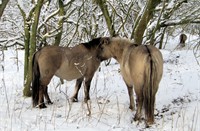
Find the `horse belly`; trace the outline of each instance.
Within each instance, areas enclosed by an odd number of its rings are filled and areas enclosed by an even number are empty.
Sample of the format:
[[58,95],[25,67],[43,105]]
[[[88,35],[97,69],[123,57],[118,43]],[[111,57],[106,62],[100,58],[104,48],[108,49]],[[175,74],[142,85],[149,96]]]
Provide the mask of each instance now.
[[133,84],[132,78],[130,77],[131,75],[130,68],[127,62],[123,65],[122,64],[120,68],[121,72],[121,76],[122,75],[124,80],[126,83],[127,84],[130,86],[134,85]]
[[86,69],[75,67],[77,66],[72,66],[64,64],[65,65],[60,66],[62,67],[58,69],[55,74],[57,76],[68,81],[69,81],[80,78],[83,76],[84,76],[85,70]]

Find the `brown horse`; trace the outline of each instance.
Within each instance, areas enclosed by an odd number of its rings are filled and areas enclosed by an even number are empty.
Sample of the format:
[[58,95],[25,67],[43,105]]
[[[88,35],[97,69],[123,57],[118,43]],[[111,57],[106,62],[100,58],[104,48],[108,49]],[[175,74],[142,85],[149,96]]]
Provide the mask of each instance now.
[[72,101],[78,101],[77,96],[83,80],[85,81],[84,92],[85,92],[85,96],[84,101],[86,102],[90,99],[89,95],[90,85],[92,79],[95,72],[99,66],[101,61],[98,57],[97,55],[101,51],[98,47],[103,41],[104,43],[104,38],[95,38],[89,42],[80,44],[71,48],[67,47],[51,46],[47,46],[36,52],[33,57],[33,68],[32,91],[32,95],[33,107],[37,106],[38,104],[39,108],[45,108],[46,106],[44,102],[44,96],[46,99],[48,104],[52,104],[47,91],[47,86],[54,75],[55,75],[63,79],[70,81],[74,79],[77,79],[75,87],[75,91],[73,96],[72,97]]
[[159,83],[161,79],[163,71],[163,60],[161,52],[155,47],[150,45],[144,45],[138,46],[134,44],[130,40],[118,37],[115,37],[111,38],[107,38],[107,42],[103,43],[100,47],[102,51],[98,56],[102,59],[100,60],[105,60],[111,57],[115,58],[119,63],[122,76],[127,86],[130,100],[130,106],[129,108],[133,110],[135,109],[134,105],[133,90],[133,86],[137,97],[137,109],[136,114],[134,118],[134,120],[138,120],[140,121],[142,113],[141,111],[144,105],[146,124],[148,125],[153,124],[154,120],[154,110],[155,96],[158,89]]

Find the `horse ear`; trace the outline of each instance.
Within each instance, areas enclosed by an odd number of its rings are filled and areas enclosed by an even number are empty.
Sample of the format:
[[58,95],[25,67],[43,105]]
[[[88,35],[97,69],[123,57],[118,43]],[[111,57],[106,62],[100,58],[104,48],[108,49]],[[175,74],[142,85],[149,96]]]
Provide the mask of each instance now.
[[108,37],[102,37],[101,44],[109,44],[110,42],[110,38]]

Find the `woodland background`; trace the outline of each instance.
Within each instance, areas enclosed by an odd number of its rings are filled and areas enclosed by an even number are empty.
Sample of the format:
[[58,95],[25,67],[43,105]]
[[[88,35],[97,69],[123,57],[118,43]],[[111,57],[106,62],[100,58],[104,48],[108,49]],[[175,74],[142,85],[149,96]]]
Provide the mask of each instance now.
[[[200,124],[200,67],[200,0],[0,0],[0,108],[0,130],[5,131],[17,130],[21,131],[38,130],[81,131],[122,131],[139,130],[153,131],[157,130],[162,131],[200,131]],[[32,54],[40,48],[47,45],[74,46],[82,42],[86,42],[96,37],[109,36],[116,35],[132,39],[138,44],[151,44],[161,49],[164,60],[164,73],[156,96],[155,119],[155,124],[150,128],[145,128],[145,122],[138,123],[133,121],[135,111],[130,111],[128,107],[129,103],[127,90],[122,77],[119,71],[119,64],[112,59],[107,67],[103,61],[99,69],[95,74],[91,86],[89,106],[83,102],[84,96],[84,91],[82,87],[79,93],[79,102],[71,104],[70,99],[74,89],[75,81],[61,83],[60,78],[54,77],[49,85],[49,93],[50,97],[53,101],[53,105],[48,105],[48,108],[41,110],[32,107],[31,101],[31,97],[23,97],[32,95],[30,90],[32,71],[31,67],[32,59]],[[181,34],[187,34],[186,47],[179,48],[179,38]]]
[[[30,89],[32,71],[31,66],[33,53],[39,48],[46,45],[50,45],[73,46],[82,42],[88,41],[96,37],[120,35],[122,37],[126,37],[134,40],[138,44],[151,44],[156,46],[161,49],[165,48],[169,36],[178,37],[180,34],[184,33],[188,35],[188,36],[193,35],[199,36],[194,40],[187,42],[195,44],[194,48],[194,52],[198,51],[200,44],[199,45],[200,31],[200,0],[118,0],[30,0],[32,1],[24,0],[0,0],[0,53],[2,61],[4,57],[4,50],[10,48],[25,50],[24,65],[24,96],[31,96]],[[195,53],[195,57],[199,58],[198,53]]]

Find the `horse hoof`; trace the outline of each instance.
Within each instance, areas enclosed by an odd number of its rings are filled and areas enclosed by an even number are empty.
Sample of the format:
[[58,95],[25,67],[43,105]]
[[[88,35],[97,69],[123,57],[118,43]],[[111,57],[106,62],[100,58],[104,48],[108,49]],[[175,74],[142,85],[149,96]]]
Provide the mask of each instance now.
[[133,106],[129,106],[129,110],[130,108],[133,112],[135,109]]
[[139,115],[135,114],[134,121],[135,121],[142,122],[140,121],[144,118],[141,118],[141,115]]
[[139,118],[135,116],[134,119],[134,121],[138,121],[139,119]]
[[37,107],[38,104],[33,104],[32,107],[34,107],[32,108]]
[[48,106],[49,105],[53,104],[53,102],[49,100],[50,101],[47,101]]
[[147,128],[149,128],[152,127],[148,124],[147,123],[145,127]]
[[91,99],[89,99],[85,98],[84,101],[86,103]]
[[43,104],[39,105],[40,110],[41,109],[46,108],[48,107],[44,104]]
[[154,123],[154,121],[146,121],[145,124],[146,124],[146,128],[152,127],[150,126],[153,125]]
[[77,98],[73,98],[73,96],[70,100],[72,101],[70,102],[78,102],[78,99]]

